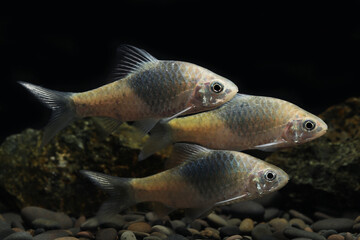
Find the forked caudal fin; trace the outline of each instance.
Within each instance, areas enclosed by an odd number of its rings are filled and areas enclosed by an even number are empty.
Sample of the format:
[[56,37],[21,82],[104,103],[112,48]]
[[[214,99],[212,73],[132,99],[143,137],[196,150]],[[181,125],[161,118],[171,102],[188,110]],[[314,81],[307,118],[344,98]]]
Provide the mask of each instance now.
[[130,183],[131,178],[122,178],[111,176],[104,174],[85,170],[81,170],[80,173],[87,178],[94,184],[101,189],[110,195],[110,197],[107,201],[103,203],[99,210],[97,214],[100,219],[112,216],[133,205],[137,203],[134,198],[134,193]]
[[44,105],[53,110],[50,120],[48,124],[45,128],[42,142],[42,146],[46,144],[61,130],[73,121],[76,117],[76,112],[74,104],[70,97],[73,93],[62,92],[51,90],[25,82],[17,82],[30,91],[33,95],[41,101]]

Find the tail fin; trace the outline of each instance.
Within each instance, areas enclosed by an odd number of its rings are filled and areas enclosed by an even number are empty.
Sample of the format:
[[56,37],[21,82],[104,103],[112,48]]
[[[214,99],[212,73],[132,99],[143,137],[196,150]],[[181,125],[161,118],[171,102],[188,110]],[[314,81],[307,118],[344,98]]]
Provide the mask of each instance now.
[[134,193],[130,183],[131,178],[121,178],[95,172],[85,170],[81,170],[80,173],[87,178],[94,184],[98,187],[103,190],[111,196],[107,201],[103,203],[99,210],[97,215],[100,217],[107,217],[112,216],[133,205],[137,203],[134,198]]
[[161,121],[160,120],[156,126],[150,131],[150,137],[143,148],[138,157],[138,160],[141,161],[147,158],[156,152],[170,145],[172,142],[171,130],[167,122]]
[[45,88],[28,83],[24,82],[18,82],[27,89],[47,107],[53,110],[51,118],[48,124],[44,130],[44,134],[42,142],[42,146],[46,144],[62,129],[72,122],[76,117],[76,112],[74,104],[70,96],[74,93],[69,93],[50,90]]

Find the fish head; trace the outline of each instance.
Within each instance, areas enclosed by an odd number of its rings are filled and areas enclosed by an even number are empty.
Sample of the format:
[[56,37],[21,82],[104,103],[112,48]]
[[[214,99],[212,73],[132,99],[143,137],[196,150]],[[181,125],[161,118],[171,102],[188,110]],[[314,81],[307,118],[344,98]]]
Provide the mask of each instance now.
[[304,143],[315,139],[325,134],[327,130],[327,124],[323,120],[316,116],[310,113],[306,112],[302,114],[297,114],[294,118],[289,121],[283,133],[283,139],[287,141],[291,145]]
[[251,175],[249,179],[249,188],[252,196],[259,197],[263,195],[271,193],[280,189],[286,185],[289,179],[287,173],[278,167],[260,160],[259,161],[254,168]]
[[238,87],[231,81],[218,75],[211,73],[213,74],[208,74],[203,77],[197,83],[194,89],[192,102],[197,108],[204,109],[210,109],[215,108],[222,105],[230,100],[235,96],[238,91]]

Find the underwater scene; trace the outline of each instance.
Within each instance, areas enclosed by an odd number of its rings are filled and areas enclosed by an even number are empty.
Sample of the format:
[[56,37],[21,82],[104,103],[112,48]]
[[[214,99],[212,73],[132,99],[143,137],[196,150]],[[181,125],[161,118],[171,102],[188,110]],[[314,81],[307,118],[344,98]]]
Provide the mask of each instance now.
[[[131,239],[157,240],[166,239],[288,240],[292,239],[335,240],[360,240],[360,93],[358,84],[360,77],[360,21],[355,18],[359,5],[295,5],[265,5],[260,8],[252,3],[240,3],[234,14],[227,14],[232,7],[225,4],[208,4],[206,12],[200,3],[126,1],[121,4],[122,14],[100,13],[96,16],[86,13],[65,18],[62,14],[29,18],[27,13],[15,13],[0,20],[0,47],[3,51],[4,69],[0,71],[3,82],[0,109],[3,122],[0,137],[0,240],[55,239],[59,240],[94,239],[102,240]],[[216,19],[207,16],[220,12]],[[309,15],[304,21],[303,12]]]

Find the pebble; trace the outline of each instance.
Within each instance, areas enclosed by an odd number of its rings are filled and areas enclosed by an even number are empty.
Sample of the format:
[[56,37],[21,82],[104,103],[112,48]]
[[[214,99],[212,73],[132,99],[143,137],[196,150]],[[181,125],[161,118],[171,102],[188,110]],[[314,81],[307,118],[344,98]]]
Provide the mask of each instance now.
[[225,240],[241,240],[244,238],[240,235],[234,235],[229,237]]
[[31,234],[28,232],[16,232],[11,234],[5,238],[3,239],[6,240],[31,240],[36,238],[33,238]]
[[222,207],[224,213],[232,215],[232,217],[236,217],[241,219],[245,218],[249,218],[260,221],[263,220],[265,211],[264,207],[260,204],[256,202],[252,201],[244,201],[244,202],[233,204],[229,206],[226,206]]
[[227,219],[228,226],[239,226],[241,222],[241,219],[237,218],[232,218],[228,220]]
[[77,219],[76,220],[74,224],[74,227],[80,227],[85,221],[86,223],[86,217],[82,215]]
[[99,225],[99,220],[95,217],[93,217],[88,219],[80,225],[80,229],[83,230],[87,230],[92,231],[90,230],[95,230],[97,229]]
[[135,235],[132,231],[126,231],[122,233],[120,239],[123,240],[135,240],[137,239]]
[[130,224],[127,228],[128,230],[133,231],[137,231],[141,232],[150,233],[152,229],[152,228],[149,223],[143,222],[137,222]]
[[270,221],[270,220],[280,216],[280,210],[277,208],[267,208],[266,210],[265,208],[264,217],[264,221],[266,222]]
[[289,214],[294,217],[297,218],[298,218],[302,219],[305,223],[310,224],[312,224],[314,221],[312,219],[305,215],[293,209],[291,209],[290,211],[289,209]]
[[61,227],[60,222],[49,219],[43,218],[38,218],[34,220],[33,220],[31,224],[35,229],[40,228],[42,228],[46,230],[61,229]]
[[78,238],[73,237],[69,236],[71,237],[62,237],[54,239],[55,240],[78,240]]
[[240,230],[239,227],[235,226],[224,226],[226,227],[222,227],[218,230],[220,231],[220,235],[223,239],[225,236],[229,236],[236,235],[240,234]]
[[249,233],[253,230],[254,226],[254,222],[253,220],[249,218],[245,218],[240,224],[239,228],[240,232],[245,233]]
[[188,230],[188,228],[180,226],[181,227],[177,227],[175,230],[175,233],[180,234],[184,236],[191,236],[193,235],[191,231]]
[[345,237],[339,234],[333,234],[331,235],[326,239],[331,240],[345,240]]
[[286,227],[283,231],[284,236],[287,237],[291,239],[300,237],[303,238],[308,238],[314,240],[325,240],[325,237],[317,233],[305,231],[297,228],[291,227]]
[[0,231],[0,239],[3,239],[11,234],[15,232],[14,230],[9,228],[10,229],[4,229]]
[[88,231],[82,231],[78,232],[75,236],[79,238],[94,239],[95,239],[94,234],[93,236],[92,232]]
[[356,223],[360,223],[360,215],[356,217],[354,222]]
[[15,227],[20,228],[24,230],[25,229],[23,225],[23,221],[20,215],[15,213],[9,212],[10,213],[6,213],[2,214],[2,216],[5,220],[7,223],[11,225],[11,227]]
[[117,238],[117,230],[113,228],[105,228],[97,231],[95,240],[116,240]]
[[357,223],[353,225],[353,230],[356,232],[360,233],[360,223]]
[[4,220],[0,220],[0,231],[6,229],[10,229],[11,227],[11,225],[5,221],[5,218]]
[[284,218],[275,218],[269,221],[269,225],[274,228],[275,231],[282,232],[284,228],[288,227],[289,226],[289,222]]
[[154,232],[158,232],[163,233],[167,235],[170,235],[174,233],[173,230],[167,227],[160,225],[154,225],[153,227],[152,225],[151,231]]
[[156,236],[147,236],[149,237],[144,237],[143,240],[162,240],[162,239]]
[[141,221],[145,221],[145,216],[138,214],[127,214],[122,216],[118,214],[120,216],[126,221],[129,222]]
[[207,219],[209,224],[215,227],[222,227],[227,225],[227,223],[225,219],[213,212],[209,214],[206,218]]
[[256,240],[260,240],[267,239],[267,238],[272,236],[272,232],[270,226],[266,223],[261,223],[256,225],[251,233],[252,239]]
[[320,231],[321,230],[325,230],[332,229],[337,231],[338,232],[344,232],[351,231],[353,227],[354,223],[354,220],[346,218],[330,218],[332,219],[328,219],[320,220],[312,224],[311,228],[316,232]]
[[210,226],[209,225],[207,222],[201,219],[195,219],[191,224],[190,222],[190,227],[195,229],[199,231],[205,228],[206,227]]
[[172,229],[176,230],[174,229],[181,227],[185,227],[186,225],[183,221],[179,220],[174,220],[170,221],[170,222]]
[[162,239],[166,239],[169,237],[165,234],[160,232],[154,232],[149,236],[154,236],[159,238]]
[[291,220],[290,218],[289,224],[293,226],[296,226],[301,229],[305,229],[306,225],[307,226],[305,222],[302,219],[298,218],[292,218]]
[[[109,217],[105,218],[107,219],[102,219],[100,222],[100,227],[107,228],[114,228],[118,230],[122,229],[122,228],[126,222],[127,221],[125,216],[127,216],[128,215],[123,216],[119,214],[116,214],[116,215]],[[142,219],[144,220],[144,217],[142,216],[141,215]],[[128,219],[134,219],[134,218],[127,218]],[[139,218],[135,218],[136,219],[140,219]],[[133,221],[135,220],[130,220]],[[131,216],[133,216],[132,214]]]
[[52,240],[60,237],[64,237],[71,236],[71,232],[64,230],[50,230],[45,232],[44,232],[35,236],[34,239],[35,240]]
[[318,211],[314,213],[314,217],[319,220],[327,219],[332,218],[333,218],[333,217],[326,214],[322,212],[318,212]]
[[28,206],[30,207],[26,207],[21,210],[21,215],[25,223],[29,224],[30,225],[35,219],[40,218],[46,219],[58,222],[61,227],[61,228],[65,229],[69,228],[73,226],[73,223],[70,217],[64,213],[51,211],[40,207]]
[[205,229],[200,232],[201,235],[211,239],[220,239],[220,233],[219,231],[215,229],[210,227],[206,227]]
[[181,235],[177,234],[173,234],[171,235],[166,239],[169,240],[187,240],[189,239]]
[[337,231],[333,230],[322,230],[318,231],[318,233],[326,238],[327,238],[331,235],[333,234],[337,234]]

